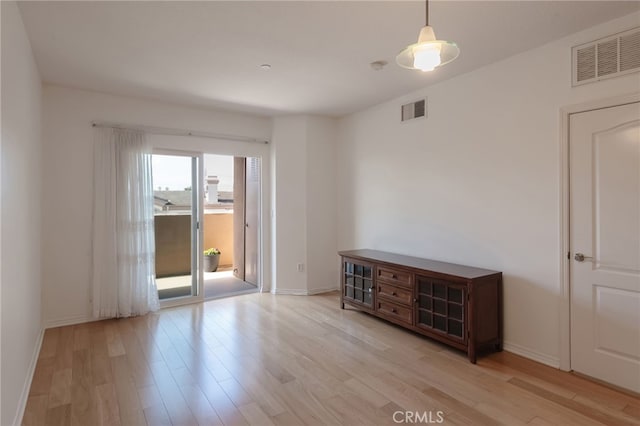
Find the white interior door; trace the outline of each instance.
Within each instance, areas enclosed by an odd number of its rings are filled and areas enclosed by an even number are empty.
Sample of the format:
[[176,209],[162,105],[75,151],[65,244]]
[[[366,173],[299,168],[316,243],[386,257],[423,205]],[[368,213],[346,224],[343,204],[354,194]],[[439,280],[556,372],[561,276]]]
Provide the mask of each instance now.
[[570,115],[570,164],[571,330],[571,366],[573,370],[636,392],[640,392],[640,102]]

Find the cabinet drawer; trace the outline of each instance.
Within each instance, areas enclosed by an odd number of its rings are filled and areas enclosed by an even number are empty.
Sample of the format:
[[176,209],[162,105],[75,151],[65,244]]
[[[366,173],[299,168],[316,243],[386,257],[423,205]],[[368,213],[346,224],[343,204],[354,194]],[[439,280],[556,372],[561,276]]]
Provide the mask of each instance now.
[[399,286],[410,288],[412,285],[411,274],[407,272],[379,266],[377,269],[377,276],[378,280],[381,280],[394,285]]
[[385,316],[404,322],[408,324],[412,324],[412,309],[408,307],[399,305],[383,300],[377,300],[377,312]]
[[393,286],[382,282],[378,282],[378,295],[388,300],[397,304],[410,306],[412,302],[413,298],[413,294],[411,290],[404,288]]

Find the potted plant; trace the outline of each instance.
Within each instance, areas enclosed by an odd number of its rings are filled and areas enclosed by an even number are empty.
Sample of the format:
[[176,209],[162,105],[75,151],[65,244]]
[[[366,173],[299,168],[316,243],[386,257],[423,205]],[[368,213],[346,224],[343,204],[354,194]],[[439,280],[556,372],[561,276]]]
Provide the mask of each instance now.
[[219,264],[219,260],[221,252],[218,248],[210,248],[204,251],[204,272],[215,272],[217,269]]

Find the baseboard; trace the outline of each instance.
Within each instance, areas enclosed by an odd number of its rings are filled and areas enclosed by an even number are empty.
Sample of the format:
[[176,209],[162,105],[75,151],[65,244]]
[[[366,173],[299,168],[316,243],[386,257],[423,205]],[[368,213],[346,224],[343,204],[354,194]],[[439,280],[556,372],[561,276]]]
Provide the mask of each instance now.
[[303,289],[281,289],[277,288],[274,290],[272,290],[272,294],[281,295],[292,295],[301,296],[308,295],[308,291]]
[[16,413],[12,425],[21,425],[26,407],[29,395],[31,385],[34,375],[36,367],[44,336],[45,328],[41,328],[36,343],[30,364],[28,370],[26,379],[19,399]]
[[339,287],[332,287],[328,288],[323,288],[310,290],[302,289],[280,289],[276,288],[275,291],[270,292],[273,294],[280,295],[287,295],[306,296],[313,295],[330,292],[339,290]]
[[340,290],[339,289],[339,287],[335,286],[336,287],[331,287],[316,289],[314,289],[308,292],[308,295],[313,295],[331,292]]
[[73,316],[54,320],[49,320],[45,321],[44,328],[46,329],[64,326],[80,324],[95,321],[97,319],[83,315],[77,315]]
[[504,350],[510,352],[555,368],[560,368],[560,359],[557,357],[550,356],[522,346],[514,343],[504,342],[503,347]]

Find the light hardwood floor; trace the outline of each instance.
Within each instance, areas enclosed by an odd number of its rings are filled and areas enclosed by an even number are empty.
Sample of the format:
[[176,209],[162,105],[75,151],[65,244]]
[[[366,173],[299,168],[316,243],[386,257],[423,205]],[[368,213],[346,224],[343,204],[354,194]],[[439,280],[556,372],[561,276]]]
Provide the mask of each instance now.
[[505,352],[481,357],[476,366],[469,363],[465,355],[355,310],[339,310],[338,293],[310,297],[252,294],[171,309],[143,317],[98,322],[46,330],[24,418],[23,425],[301,425],[305,424],[350,425],[393,425],[395,420],[405,420],[404,412],[431,412],[431,421],[436,421],[441,410],[445,425],[550,425],[640,425],[640,400],[632,396]]

